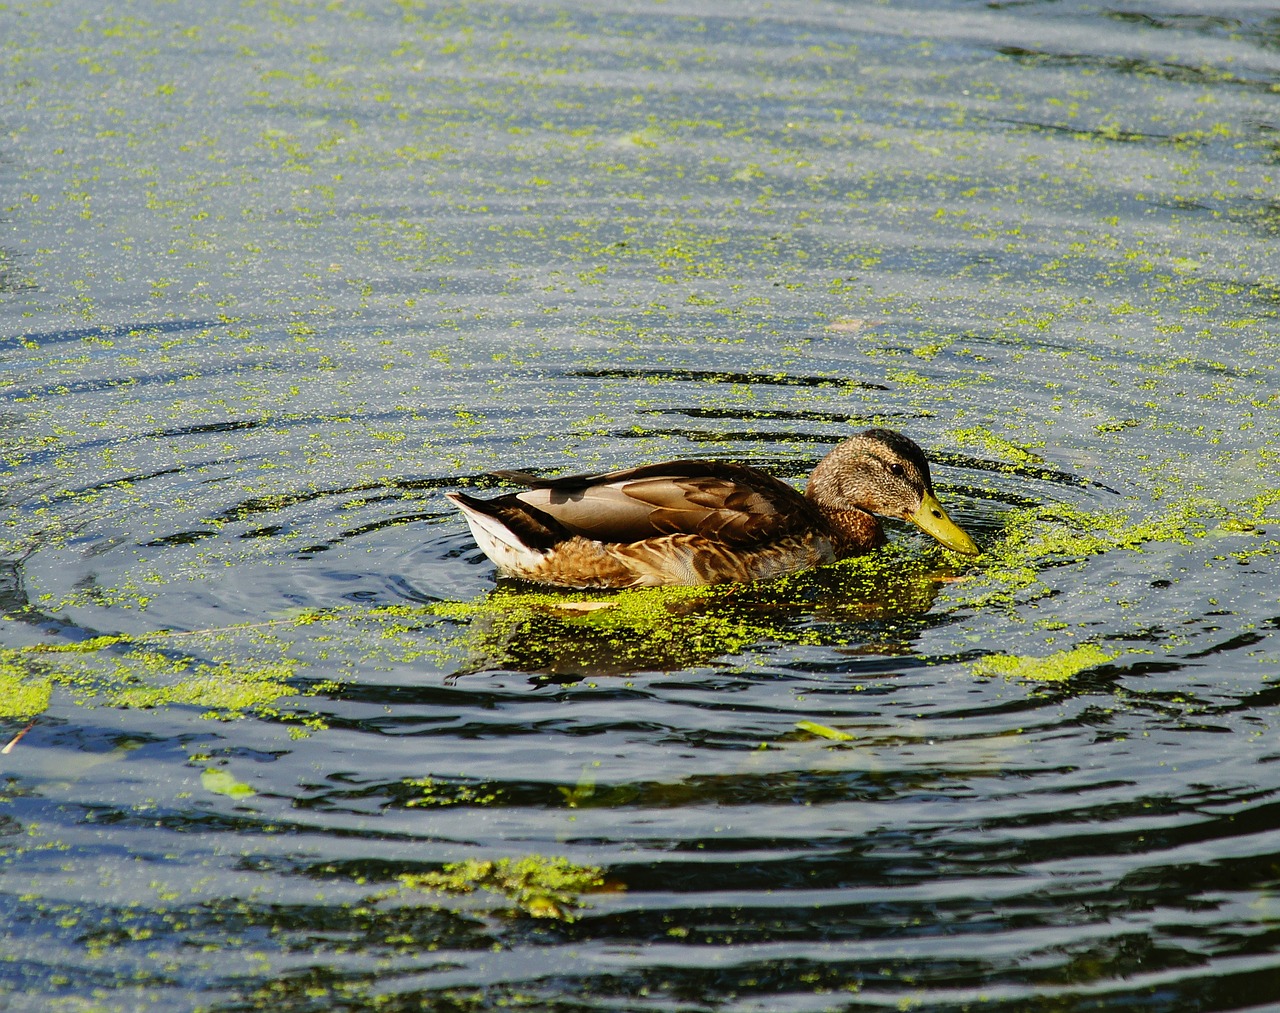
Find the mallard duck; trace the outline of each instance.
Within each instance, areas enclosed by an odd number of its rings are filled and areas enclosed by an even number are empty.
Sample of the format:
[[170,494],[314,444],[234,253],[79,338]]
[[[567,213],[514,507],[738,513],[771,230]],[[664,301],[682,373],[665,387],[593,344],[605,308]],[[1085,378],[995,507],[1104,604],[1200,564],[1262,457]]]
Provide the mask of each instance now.
[[790,485],[743,464],[706,460],[675,461],[601,474],[546,479],[511,470],[494,473],[529,489],[486,500],[455,492],[446,495],[461,510],[479,546],[506,576],[579,589],[742,582],[780,576],[872,550],[886,541],[879,515],[909,520],[950,550],[971,555],[979,552],[972,539],[949,518],[935,497],[925,454],[915,442],[893,430],[869,429],[838,444],[814,469],[803,495]]

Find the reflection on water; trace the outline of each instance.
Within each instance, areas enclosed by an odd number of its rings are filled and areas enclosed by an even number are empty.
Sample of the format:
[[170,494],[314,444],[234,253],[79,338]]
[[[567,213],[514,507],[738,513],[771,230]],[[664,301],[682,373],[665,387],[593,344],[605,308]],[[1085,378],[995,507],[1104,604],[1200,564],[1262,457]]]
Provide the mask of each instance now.
[[[822,644],[835,648],[851,635],[859,642],[882,623],[896,629],[929,612],[940,583],[956,578],[956,570],[945,566],[924,569],[919,559],[890,551],[774,581],[712,589],[653,589],[604,594],[545,591],[517,581],[503,581],[498,590],[474,602],[441,610],[446,615],[467,619],[461,636],[468,659],[456,675],[497,670],[528,672],[563,685],[583,679],[646,672],[669,672],[703,666],[741,652],[764,649],[771,643]],[[885,645],[859,644],[857,652],[889,650]]]
[[[77,2],[5,7],[0,170],[6,237],[0,256],[0,498],[0,855],[5,1009],[1070,1010],[1266,1009],[1280,1002],[1276,941],[1277,693],[1276,143],[1277,18],[1253,4],[1222,2],[1209,13],[1140,4],[926,2],[540,5],[153,4],[118,10]],[[797,483],[849,431],[880,425],[905,431],[927,449],[944,502],[984,555],[960,562],[900,524],[885,551],[765,585],[584,595],[499,581],[443,494],[492,485],[495,469],[578,474],[685,456],[740,460]]]

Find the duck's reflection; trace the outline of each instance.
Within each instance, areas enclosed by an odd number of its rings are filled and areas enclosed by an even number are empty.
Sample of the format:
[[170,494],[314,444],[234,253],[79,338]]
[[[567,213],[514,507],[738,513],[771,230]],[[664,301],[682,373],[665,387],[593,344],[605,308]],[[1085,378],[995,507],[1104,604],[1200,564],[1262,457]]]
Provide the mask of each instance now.
[[532,674],[536,684],[561,684],[646,671],[679,671],[774,643],[823,645],[858,654],[897,654],[912,649],[900,621],[928,613],[942,585],[957,578],[958,570],[936,556],[927,560],[890,550],[874,558],[850,561],[773,581],[702,588],[660,588],[606,592],[558,591],[517,581],[503,581],[481,600],[470,605],[462,637],[466,661],[452,678],[490,671],[515,671]]

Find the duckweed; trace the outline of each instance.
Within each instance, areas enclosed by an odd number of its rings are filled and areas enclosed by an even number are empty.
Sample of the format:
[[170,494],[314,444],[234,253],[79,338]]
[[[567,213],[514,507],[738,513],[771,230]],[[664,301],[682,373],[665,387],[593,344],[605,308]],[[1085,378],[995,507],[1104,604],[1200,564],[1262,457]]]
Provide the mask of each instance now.
[[32,717],[44,712],[50,704],[53,680],[44,676],[36,675],[19,665],[7,660],[0,659],[0,718],[15,718]]
[[704,658],[737,653],[783,632],[765,627],[732,607],[733,592],[715,588],[654,588],[592,594],[498,589],[476,602],[447,603],[431,607],[437,615],[467,623],[461,639],[467,655],[466,670],[506,667],[527,671],[577,671],[583,674],[680,668]]
[[206,791],[236,799],[246,798],[255,795],[256,791],[249,785],[236,779],[229,771],[213,768],[206,768],[201,775],[201,785]]
[[1121,652],[1108,652],[1093,644],[1083,644],[1074,648],[1057,652],[1044,656],[1025,656],[1004,654],[992,655],[982,658],[973,665],[974,674],[981,676],[993,676],[1049,682],[1059,682],[1067,680],[1083,671],[1114,660]]
[[[304,694],[291,683],[295,667],[286,661],[255,663],[247,657],[238,663],[201,661],[181,654],[150,649],[142,641],[123,636],[103,636],[70,644],[54,645],[43,644],[0,652],[0,690],[4,690],[0,716],[41,713],[48,705],[53,686],[66,688],[70,699],[78,705],[135,708],[186,706],[205,708],[204,717],[225,720],[251,714],[282,718],[278,703],[284,697]],[[305,692],[318,692],[328,686],[311,686]],[[312,715],[298,714],[304,722],[313,722]]]
[[604,870],[597,867],[576,865],[565,858],[529,855],[518,859],[504,858],[493,860],[471,859],[447,864],[438,872],[400,875],[397,880],[405,890],[460,896],[482,891],[498,896],[514,911],[533,917],[573,921],[577,912],[586,906],[581,895],[606,889]]
[[941,597],[949,601],[976,606],[1011,603],[1019,593],[1040,586],[1045,568],[1080,562],[1090,557],[1118,550],[1141,551],[1145,545],[1156,543],[1190,545],[1205,537],[1215,520],[1226,511],[1221,505],[1204,499],[1184,498],[1152,516],[1137,520],[1124,510],[1084,510],[1060,503],[1014,508],[1005,515],[1001,538],[985,547],[969,581],[951,586]]
[[[1042,457],[1026,447],[999,436],[982,426],[948,431],[948,437],[958,445],[965,447],[977,447],[1001,460],[1016,464],[1038,464],[1042,462]],[[1044,441],[1038,441],[1036,445],[1043,448]]]
[[836,741],[849,741],[855,738],[852,734],[806,719],[796,722],[795,727],[799,730],[815,736]]
[[942,552],[931,547],[924,557],[903,545],[891,544],[876,552],[770,581],[702,587],[668,587],[595,592],[542,590],[529,587],[501,587],[473,601],[430,605],[428,612],[459,624],[456,639],[440,644],[441,655],[457,652],[462,672],[496,669],[589,676],[678,669],[724,657],[768,650],[771,644],[813,645],[838,641],[843,635],[829,626],[797,621],[798,615],[832,622],[928,612],[942,583],[955,577],[956,569],[936,562]]

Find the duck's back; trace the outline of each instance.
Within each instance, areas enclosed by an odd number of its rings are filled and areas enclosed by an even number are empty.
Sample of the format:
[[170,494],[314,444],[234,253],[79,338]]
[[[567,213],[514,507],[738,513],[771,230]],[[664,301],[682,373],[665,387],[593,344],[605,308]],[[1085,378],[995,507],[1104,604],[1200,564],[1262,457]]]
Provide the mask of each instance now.
[[555,519],[571,533],[610,543],[630,543],[670,534],[695,534],[738,548],[789,536],[822,524],[821,515],[795,488],[760,471],[735,463],[693,460],[650,465],[604,474],[542,479],[522,473],[498,472],[500,476],[532,487],[511,497]]

